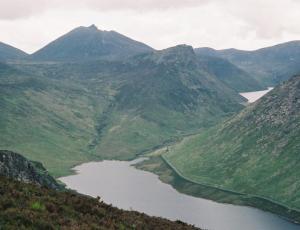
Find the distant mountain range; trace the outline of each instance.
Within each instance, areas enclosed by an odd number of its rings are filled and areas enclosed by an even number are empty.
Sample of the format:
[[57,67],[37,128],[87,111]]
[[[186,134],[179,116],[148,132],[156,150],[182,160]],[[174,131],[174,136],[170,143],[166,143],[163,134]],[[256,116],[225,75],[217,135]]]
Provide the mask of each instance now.
[[182,174],[191,179],[200,183],[208,184],[216,187],[264,197],[271,199],[290,207],[300,209],[299,176],[300,158],[299,154],[300,146],[300,76],[296,76],[278,86],[257,102],[249,106],[230,119],[207,131],[186,140],[181,144],[176,145],[166,154],[165,158],[173,164]]
[[[216,55],[219,51],[196,49],[196,54],[191,46],[181,45],[160,51],[156,51],[146,45],[112,31],[100,31],[93,25],[89,27],[78,27],[30,56],[23,54],[24,58],[17,61],[7,58],[7,63],[0,64],[0,102],[2,110],[0,117],[0,147],[24,153],[27,157],[43,162],[52,174],[56,176],[66,174],[72,165],[95,158],[118,159],[130,159],[139,154],[173,141],[182,136],[194,133],[212,126],[221,120],[243,109],[246,100],[237,93],[243,91],[262,90],[267,83],[256,75],[246,70],[243,66],[233,64],[234,59],[224,55]],[[278,52],[278,61],[283,53],[287,52]]]
[[300,73],[300,41],[292,41],[289,42],[261,49],[252,51],[246,51],[234,49],[216,50],[209,48],[200,48],[196,49],[196,53],[200,55],[210,56],[224,58],[228,60],[248,73],[258,81],[262,83],[267,86],[273,86],[287,79],[291,76]]
[[[300,41],[293,41],[277,45],[252,51],[248,51],[233,49],[217,50],[210,48],[196,48],[195,51],[203,65],[213,74],[219,75],[219,79],[228,84],[235,89],[239,91],[257,90],[271,86],[274,86],[287,79],[291,76],[300,72]],[[20,50],[0,42],[0,62],[20,60],[28,62],[36,61],[41,62],[86,62],[94,60],[125,60],[128,58],[143,53],[152,52],[155,50],[147,45],[127,37],[114,31],[103,31],[98,29],[94,24],[88,27],[79,27],[60,37],[34,53],[30,55]]]
[[18,49],[4,43],[0,42],[0,62],[7,61],[23,59],[27,57],[28,55],[28,54]]

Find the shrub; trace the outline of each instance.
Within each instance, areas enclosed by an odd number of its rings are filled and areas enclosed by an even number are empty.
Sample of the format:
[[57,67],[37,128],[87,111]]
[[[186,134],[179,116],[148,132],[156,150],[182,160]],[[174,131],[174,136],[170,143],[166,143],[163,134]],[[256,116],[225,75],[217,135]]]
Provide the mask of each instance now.
[[37,201],[33,203],[32,202],[31,209],[38,211],[44,211],[45,210],[45,206],[41,203]]

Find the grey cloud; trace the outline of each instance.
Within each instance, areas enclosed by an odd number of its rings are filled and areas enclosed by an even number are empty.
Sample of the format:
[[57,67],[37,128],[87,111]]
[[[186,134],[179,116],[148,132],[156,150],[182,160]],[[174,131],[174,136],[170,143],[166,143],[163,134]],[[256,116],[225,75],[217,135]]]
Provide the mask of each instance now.
[[294,21],[299,21],[300,17],[300,1],[292,0],[277,1],[269,0],[244,0],[242,4],[237,4],[237,0],[230,0],[225,4],[223,6],[225,11],[237,18],[245,23],[249,30],[255,31],[257,37],[264,39],[270,39],[276,37],[282,37],[286,31],[290,31],[299,32],[300,30],[296,31],[294,30],[299,27],[299,22],[295,28]]
[[[181,8],[190,7],[196,7],[211,1],[207,0],[67,0],[63,1],[55,0],[5,0],[0,2],[0,19],[10,20],[15,19],[27,17],[41,13],[48,10],[62,9],[67,10],[78,9],[82,9],[82,7],[89,9],[101,11],[126,10],[143,11],[161,10]],[[218,0],[212,0],[215,1],[220,1]]]

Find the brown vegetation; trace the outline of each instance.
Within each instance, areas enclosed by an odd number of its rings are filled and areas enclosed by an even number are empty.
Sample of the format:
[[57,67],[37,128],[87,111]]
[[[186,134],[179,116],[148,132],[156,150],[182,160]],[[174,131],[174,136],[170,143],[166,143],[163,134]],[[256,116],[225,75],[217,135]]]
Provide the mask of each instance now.
[[0,229],[165,229],[196,229],[195,227],[187,225],[179,221],[173,222],[165,219],[154,217],[150,217],[145,214],[132,211],[124,211],[103,203],[100,198],[96,199],[67,191],[61,192],[44,188],[34,185],[15,181],[0,176]]

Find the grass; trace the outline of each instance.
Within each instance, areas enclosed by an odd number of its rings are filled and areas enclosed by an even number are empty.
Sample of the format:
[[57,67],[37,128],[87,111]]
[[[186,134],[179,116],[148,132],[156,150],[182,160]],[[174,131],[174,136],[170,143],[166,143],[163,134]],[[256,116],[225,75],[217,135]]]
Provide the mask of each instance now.
[[256,104],[247,108],[237,115],[217,126],[192,137],[188,137],[182,142],[171,147],[169,152],[164,154],[165,159],[171,164],[185,177],[195,182],[234,191],[240,193],[250,194],[266,198],[282,204],[293,209],[300,209],[300,186],[299,179],[300,175],[299,166],[300,133],[299,102],[296,101],[299,96],[299,76],[277,88]]
[[232,192],[217,188],[213,186],[209,186],[202,184],[193,182],[184,178],[180,175],[163,159],[162,155],[165,151],[166,148],[162,148],[153,154],[151,153],[147,155],[150,156],[149,160],[144,161],[134,166],[139,169],[152,172],[159,176],[160,180],[173,186],[177,190],[182,193],[197,197],[213,200],[218,202],[239,205],[255,207],[265,211],[271,212],[281,216],[293,222],[300,223],[300,212],[296,210],[290,209],[283,205],[278,204],[262,198],[236,192]]
[[7,70],[0,72],[0,149],[5,149],[20,153],[30,159],[42,162],[53,176],[58,177],[70,174],[70,169],[74,166],[81,163],[95,160],[110,159],[129,160],[164,143],[211,125],[243,107],[239,104],[242,100],[237,93],[223,85],[203,71],[190,69],[185,66],[185,59],[168,62],[164,65],[156,63],[155,60],[147,59],[147,54],[126,64],[117,62],[91,62],[80,64],[38,64],[28,63],[10,66]]
[[45,211],[45,209],[46,209],[44,205],[37,201],[36,201],[32,203],[31,208],[32,209],[36,211]]

